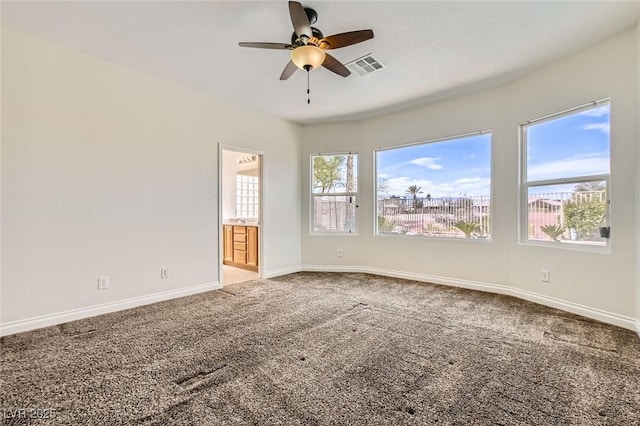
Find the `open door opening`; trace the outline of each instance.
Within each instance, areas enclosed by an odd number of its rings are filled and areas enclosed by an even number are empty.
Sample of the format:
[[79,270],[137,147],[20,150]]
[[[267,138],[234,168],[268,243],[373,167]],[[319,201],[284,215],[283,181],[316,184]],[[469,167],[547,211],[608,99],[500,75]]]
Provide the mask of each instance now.
[[220,245],[219,279],[222,286],[261,278],[262,255],[263,189],[263,154],[241,148],[221,146],[219,151],[220,157]]

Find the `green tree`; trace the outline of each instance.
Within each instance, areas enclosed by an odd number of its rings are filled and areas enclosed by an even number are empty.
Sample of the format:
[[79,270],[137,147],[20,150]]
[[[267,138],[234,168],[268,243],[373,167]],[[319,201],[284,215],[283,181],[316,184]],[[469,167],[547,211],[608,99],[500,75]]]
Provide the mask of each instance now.
[[392,231],[394,226],[393,222],[385,218],[384,216],[378,215],[378,231],[381,232],[388,232]]
[[381,200],[390,198],[390,190],[388,182],[388,178],[384,176],[378,176],[377,179],[377,196],[378,200]]
[[334,191],[335,187],[342,183],[342,173],[345,161],[345,156],[333,156],[329,157],[325,156],[318,156],[313,158],[313,185],[314,193],[318,188],[322,194]]
[[564,207],[565,225],[569,228],[575,229],[579,239],[589,239],[597,235],[599,226],[604,226],[606,214],[606,204],[604,200],[589,200],[587,201],[567,203]]
[[410,185],[405,192],[406,194],[411,196],[413,200],[413,207],[414,211],[417,210],[418,206],[418,194],[422,194],[423,192],[421,187],[416,185]]

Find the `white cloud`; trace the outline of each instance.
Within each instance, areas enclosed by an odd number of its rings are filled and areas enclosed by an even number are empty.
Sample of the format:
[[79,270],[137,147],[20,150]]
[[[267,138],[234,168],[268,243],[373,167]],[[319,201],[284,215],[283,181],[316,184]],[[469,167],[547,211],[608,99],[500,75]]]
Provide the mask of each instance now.
[[425,197],[427,193],[430,193],[430,188],[433,187],[433,183],[431,181],[424,179],[413,179],[404,175],[403,177],[396,177],[388,179],[387,183],[389,190],[389,195],[402,196],[406,195],[407,188],[411,185],[416,185],[422,188]]
[[393,195],[402,197],[406,195],[407,188],[411,185],[416,185],[422,188],[423,193],[419,195],[424,196],[430,193],[432,197],[456,196],[463,195],[490,195],[490,178],[468,177],[457,179],[451,182],[437,183],[423,179],[413,179],[404,175],[403,177],[396,177],[388,179],[389,195]]
[[579,115],[582,115],[592,117],[601,117],[609,114],[610,112],[610,104],[607,104],[600,107],[591,109],[584,111],[580,112]]
[[590,175],[595,174],[604,174],[609,173],[609,160],[605,157],[592,155],[575,158],[572,158],[540,164],[533,165],[529,166],[527,172],[529,180],[541,180],[553,178]]
[[480,177],[474,177],[472,178],[462,178],[454,180],[454,183],[459,184],[475,184],[484,180]]
[[429,169],[435,170],[439,170],[443,167],[435,162],[439,160],[442,158],[422,157],[421,158],[417,158],[410,161],[410,163],[416,165],[425,167]]
[[452,195],[464,194],[469,195],[490,195],[490,179],[481,177],[465,177],[453,181],[453,187],[450,193]]
[[604,133],[606,134],[610,134],[610,123],[590,123],[583,126],[584,131],[585,130],[599,130]]

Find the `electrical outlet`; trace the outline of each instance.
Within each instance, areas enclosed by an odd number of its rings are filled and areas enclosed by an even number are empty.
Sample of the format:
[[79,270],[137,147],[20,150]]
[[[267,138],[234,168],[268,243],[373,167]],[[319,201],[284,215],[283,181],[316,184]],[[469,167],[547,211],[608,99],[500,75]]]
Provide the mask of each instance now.
[[108,289],[109,287],[109,277],[107,276],[99,276],[98,281],[98,289],[101,290]]
[[161,279],[167,279],[168,277],[168,269],[166,268],[161,268],[161,272],[160,275]]
[[542,269],[541,272],[541,281],[544,282],[550,282],[550,271],[545,269]]
[[343,249],[338,249],[338,257],[343,257]]

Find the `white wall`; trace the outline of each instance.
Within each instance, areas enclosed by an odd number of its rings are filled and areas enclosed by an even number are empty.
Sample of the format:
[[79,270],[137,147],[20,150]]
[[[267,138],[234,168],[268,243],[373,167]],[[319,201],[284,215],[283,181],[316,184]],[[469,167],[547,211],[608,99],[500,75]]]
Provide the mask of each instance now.
[[[302,259],[304,269],[332,269],[377,271],[462,285],[490,284],[492,288],[583,313],[629,327],[636,313],[635,301],[636,273],[636,217],[639,213],[634,194],[639,183],[635,178],[638,165],[638,89],[636,35],[634,29],[505,86],[369,120],[342,123],[303,126],[303,184]],[[612,97],[612,124],[611,223],[613,236],[609,254],[518,245],[518,123],[605,97]],[[373,149],[455,135],[486,129],[493,129],[493,221],[493,242],[373,236],[374,203]],[[309,154],[314,153],[343,152],[347,150],[359,152],[359,209],[360,231],[358,236],[309,236]],[[539,280],[541,268],[551,269],[552,282],[546,285]],[[337,248],[344,249],[344,257],[337,258]]]
[[[640,231],[637,231],[636,262],[635,261],[636,271],[636,329],[639,335],[640,333]],[[636,53],[637,59],[636,78],[638,81],[638,98],[640,104],[640,21],[636,27]],[[637,174],[636,187],[636,192],[637,196],[636,201],[636,208],[640,210],[640,166],[636,169]],[[640,230],[640,214],[636,214],[636,230]],[[639,137],[637,138],[637,142],[640,146],[640,129],[639,131]],[[638,158],[638,164],[640,165],[640,155]],[[640,154],[640,148],[639,151],[639,156]]]
[[[89,308],[102,305],[103,310],[116,309],[122,300],[149,301],[148,296],[161,292],[177,296],[183,289],[210,288],[218,281],[218,142],[265,152],[266,216],[263,220],[263,235],[271,250],[264,254],[264,271],[268,276],[300,265],[300,126],[208,97],[172,83],[89,57],[4,27],[2,33],[2,261],[1,316],[2,334],[74,317],[55,315],[74,310],[78,316],[99,312]],[[109,290],[97,291],[98,275],[108,275],[111,281]],[[159,280],[161,266],[169,268],[169,279]]]
[[222,169],[223,173],[222,182],[222,204],[223,220],[227,220],[230,218],[235,218],[237,215],[236,211],[237,193],[237,164],[236,160],[238,155],[235,151],[224,150],[222,154]]
[[225,148],[222,155],[223,170],[222,187],[222,215],[224,221],[237,217],[236,205],[237,203],[237,174],[243,175],[260,177],[259,161],[254,162],[247,164],[239,165],[237,161],[238,159],[247,155],[247,153],[233,151]]

